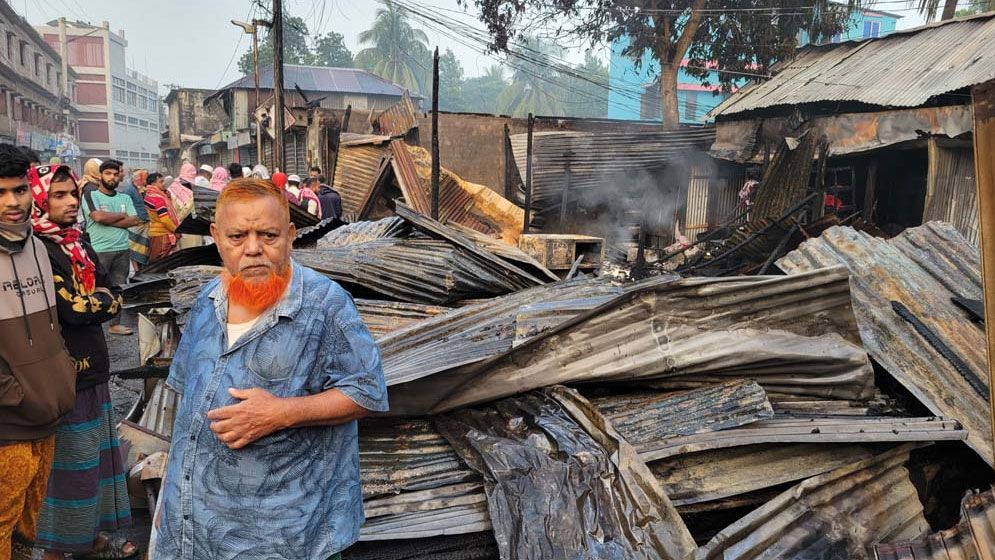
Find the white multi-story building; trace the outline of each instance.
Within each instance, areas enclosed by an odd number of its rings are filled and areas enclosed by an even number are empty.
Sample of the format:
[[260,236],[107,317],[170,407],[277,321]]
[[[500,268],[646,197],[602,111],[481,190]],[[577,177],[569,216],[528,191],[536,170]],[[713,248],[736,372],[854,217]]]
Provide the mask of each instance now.
[[125,55],[127,44],[124,31],[113,32],[106,21],[99,27],[87,23],[60,19],[35,28],[56,51],[67,53],[70,67],[78,74],[76,100],[79,113],[79,143],[86,157],[111,158],[121,160],[127,167],[155,169],[159,156],[160,124],[160,101],[157,82],[127,67]]

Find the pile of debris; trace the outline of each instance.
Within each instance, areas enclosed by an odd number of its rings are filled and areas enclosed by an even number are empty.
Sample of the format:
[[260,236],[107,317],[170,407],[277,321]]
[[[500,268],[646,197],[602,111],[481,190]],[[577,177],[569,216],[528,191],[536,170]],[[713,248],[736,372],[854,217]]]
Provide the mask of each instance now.
[[[776,262],[787,275],[683,278],[671,274],[623,284],[592,275],[563,281],[517,249],[451,223],[436,222],[398,203],[395,217],[343,226],[318,240],[315,248],[295,250],[295,259],[339,281],[356,296],[359,312],[380,343],[392,412],[360,422],[360,457],[366,518],[360,542],[345,558],[733,558],[908,557],[906,552],[956,546],[965,551],[991,549],[993,492],[966,497],[961,522],[949,505],[978,479],[940,480],[948,462],[992,465],[983,331],[962,304],[980,298],[979,253],[950,226],[933,222],[886,241],[847,227],[831,227]],[[130,450],[139,477],[154,478],[156,461],[148,459],[168,446],[168,421],[177,397],[159,383],[124,425],[155,436],[135,436]],[[211,267],[183,267],[170,271],[172,309],[182,315],[200,286],[219,272]],[[143,357],[163,362],[176,347],[168,329],[158,329],[158,352]]]

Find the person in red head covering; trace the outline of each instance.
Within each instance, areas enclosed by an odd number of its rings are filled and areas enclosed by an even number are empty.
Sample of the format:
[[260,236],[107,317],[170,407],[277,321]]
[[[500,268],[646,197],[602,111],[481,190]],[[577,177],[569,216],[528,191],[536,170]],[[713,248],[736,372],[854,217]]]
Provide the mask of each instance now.
[[110,360],[102,324],[119,314],[121,302],[120,295],[98,260],[96,252],[82,239],[77,220],[80,207],[80,189],[71,169],[65,165],[32,167],[27,174],[34,205],[31,218],[33,231],[46,248],[53,273],[57,314],[67,349],[77,371],[75,407],[63,419],[55,437],[54,461],[49,478],[46,498],[39,513],[36,546],[45,550],[45,558],[61,558],[66,554],[106,553],[115,558],[125,558],[137,554],[136,546],[122,538],[113,539],[106,533],[131,524],[130,502],[126,484],[126,466],[120,451],[109,390]]

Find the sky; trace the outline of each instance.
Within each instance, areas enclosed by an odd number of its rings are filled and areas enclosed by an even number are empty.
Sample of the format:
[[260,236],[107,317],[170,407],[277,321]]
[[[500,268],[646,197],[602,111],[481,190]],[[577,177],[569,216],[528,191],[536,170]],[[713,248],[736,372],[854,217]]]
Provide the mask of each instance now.
[[[248,0],[7,0],[15,10],[36,25],[62,16],[98,24],[108,20],[113,31],[124,29],[128,45],[126,53],[128,66],[158,81],[162,95],[168,92],[167,83],[185,87],[215,89],[238,78],[237,59],[252,46],[249,36],[228,22],[232,19],[248,20],[252,3]],[[381,4],[376,0],[284,0],[285,12],[304,18],[312,35],[335,31],[343,34],[346,45],[354,54],[363,48],[357,36],[371,26],[377,9]],[[440,46],[440,51],[450,48],[461,62],[467,77],[481,75],[494,59],[449,37],[426,29],[431,44]],[[467,12],[454,0],[415,0],[418,4],[432,6],[447,15],[482,27],[472,7]],[[902,29],[923,25],[922,19],[902,0],[878,0],[877,9],[903,14],[897,28]],[[570,48],[564,58],[574,63],[583,60],[582,49]],[[252,17],[267,18],[257,10]],[[596,52],[606,59],[604,49]]]

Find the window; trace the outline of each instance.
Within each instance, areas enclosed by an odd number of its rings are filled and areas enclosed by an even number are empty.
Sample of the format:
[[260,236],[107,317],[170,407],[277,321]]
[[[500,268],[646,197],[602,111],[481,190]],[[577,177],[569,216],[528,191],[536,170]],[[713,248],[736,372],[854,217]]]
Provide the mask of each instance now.
[[136,93],[132,91],[128,91],[127,94],[127,102],[128,104],[133,106],[137,106],[137,98]]
[[7,58],[13,61],[14,55],[14,47],[16,35],[12,32],[8,31],[6,36],[7,40],[6,51],[7,49]]
[[685,96],[684,119],[687,121],[697,121],[697,96],[698,92],[694,91],[684,91]]
[[124,115],[115,113],[114,115],[114,119],[116,123],[125,124],[127,124],[127,117]]
[[129,156],[133,158],[139,158],[139,152],[131,151],[133,152],[129,152]]
[[138,98],[138,106],[139,108],[147,110],[148,108],[148,100],[146,97],[139,95]]
[[117,77],[112,77],[113,85],[123,87],[121,88],[125,87],[126,82],[122,79]]
[[57,83],[61,85],[62,83],[62,75],[61,71],[56,71],[56,79]]
[[20,43],[19,56],[21,66],[27,66],[27,43],[23,41]]
[[880,33],[880,22],[874,21],[864,21],[863,38],[874,38],[879,37]]
[[132,91],[137,91],[137,85],[131,82],[127,82],[127,90]]
[[150,124],[149,121],[144,120],[140,120],[139,122],[139,126],[142,128],[148,129]]
[[34,72],[36,77],[41,77],[42,58],[41,54],[36,53],[34,56]]
[[128,124],[131,126],[136,126],[137,128],[139,120],[137,118],[133,117],[128,117]]
[[115,150],[115,154],[117,157],[126,158],[128,157],[128,151],[124,150]]
[[124,103],[126,100],[125,90],[118,86],[113,86],[113,100],[119,102]]
[[52,82],[53,66],[52,64],[47,64],[46,67],[46,84],[51,86]]

